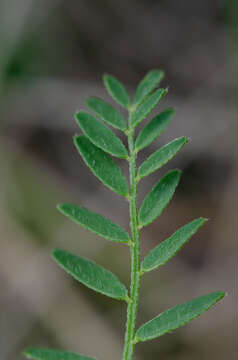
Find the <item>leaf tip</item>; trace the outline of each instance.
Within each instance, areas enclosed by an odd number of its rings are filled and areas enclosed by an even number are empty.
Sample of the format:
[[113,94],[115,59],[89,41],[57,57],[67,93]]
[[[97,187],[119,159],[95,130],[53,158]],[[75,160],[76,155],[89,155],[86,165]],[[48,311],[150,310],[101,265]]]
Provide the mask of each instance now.
[[34,359],[34,354],[36,349],[32,347],[30,347],[28,348],[23,351],[23,355],[28,358],[30,359]]
[[80,136],[81,135],[75,134],[73,136],[73,142],[76,143]]
[[184,136],[184,140],[185,144],[188,143],[190,143],[192,140],[192,138]]
[[217,298],[218,300],[217,301],[221,300],[223,298],[228,295],[227,292],[221,291],[217,291]]
[[102,76],[103,81],[109,77],[110,75],[108,73],[104,73]]
[[78,150],[79,152],[80,140],[81,139],[85,136],[83,135],[76,134],[74,135],[73,136],[73,143],[76,147]]
[[172,113],[170,114],[173,115],[176,111],[176,109],[171,107],[168,107],[165,111]]
[[78,122],[80,113],[80,110],[76,110],[74,114],[74,118],[76,122]]
[[210,219],[209,218],[201,217],[200,217],[196,220],[199,221],[200,221],[201,225],[201,226],[207,223]]
[[161,94],[161,98],[165,96],[168,92],[169,88],[167,87],[165,88],[159,88],[156,92],[156,93]]
[[85,104],[89,107],[90,107],[91,101],[96,98],[95,96],[91,96],[87,98],[86,97]]
[[204,226],[202,225],[206,224],[209,219],[203,217],[199,217],[199,218],[196,219],[198,220],[193,220],[199,222],[199,227]]
[[59,260],[59,255],[61,254],[61,250],[58,248],[56,248],[51,251],[51,256],[55,262],[56,261],[58,264]]
[[180,179],[182,175],[182,170],[180,169],[174,169],[172,170],[167,174],[171,173],[169,174],[174,175],[176,176]]
[[210,305],[208,309],[224,298],[226,295],[227,297],[227,293],[223,291],[217,291],[210,294],[210,295],[214,297],[214,299]]
[[32,349],[28,348],[24,350],[23,353],[24,356],[29,357],[30,355],[31,350],[30,352],[30,350]]
[[108,81],[110,81],[110,79],[114,78],[113,76],[108,74],[109,73],[104,73],[102,77],[103,82],[107,90],[108,89],[109,91],[109,86]]
[[69,215],[70,209],[71,204],[67,203],[60,203],[59,205],[58,203],[56,207],[59,212],[64,215],[67,216]]
[[180,182],[182,174],[182,170],[180,169],[173,169],[175,170],[171,170],[168,174],[169,174],[173,177],[177,184],[177,186],[179,182]]
[[56,205],[57,210],[61,212],[62,212],[63,208],[65,204],[64,203],[60,203]]
[[156,70],[151,70],[157,72],[158,75],[159,73],[161,80],[164,78],[165,74],[164,70],[160,69],[154,69]]

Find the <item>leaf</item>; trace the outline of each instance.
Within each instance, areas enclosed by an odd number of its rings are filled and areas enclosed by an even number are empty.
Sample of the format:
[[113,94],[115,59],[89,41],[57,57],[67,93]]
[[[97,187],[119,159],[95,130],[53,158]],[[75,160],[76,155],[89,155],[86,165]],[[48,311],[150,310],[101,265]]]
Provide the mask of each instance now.
[[140,228],[149,224],[152,222],[160,215],[171,199],[179,182],[182,173],[178,170],[173,170],[169,172],[160,180],[146,197],[143,202],[139,212],[139,224]]
[[120,158],[124,158],[124,159],[128,157],[128,153],[125,147],[119,138],[105,125],[101,122],[97,120],[89,114],[83,111],[76,113],[75,117],[78,124],[84,133],[94,145],[100,148],[111,155],[116,156]]
[[136,91],[134,99],[134,105],[137,106],[157,87],[164,76],[164,72],[156,69],[149,71],[139,84]]
[[218,291],[195,299],[170,309],[156,317],[139,328],[136,333],[135,342],[144,341],[150,340],[163,335],[176,329],[180,327],[199,316],[224,297],[224,293]]
[[98,116],[104,121],[110,125],[120,130],[124,131],[127,129],[127,125],[122,115],[115,109],[112,106],[101,99],[96,97],[91,97],[86,100],[87,106]]
[[159,137],[169,124],[171,118],[175,111],[173,109],[169,108],[168,109],[162,112],[158,115],[153,118],[140,132],[136,140],[135,144],[135,148],[137,152],[141,150],[151,144],[155,139]]
[[138,173],[138,178],[140,179],[152,173],[160,168],[164,165],[175,156],[178,151],[187,143],[189,139],[185,137],[181,137],[176,139],[164,146],[159,149],[146,159],[139,168]]
[[129,192],[127,180],[126,179],[118,165],[112,160],[110,156],[90,142],[91,141],[82,135],[74,137],[74,142],[83,159],[88,166],[95,175],[108,187],[120,195],[127,197]]
[[93,262],[88,260],[72,254],[64,250],[59,249],[55,249],[52,253],[54,259],[63,269],[77,280],[86,286],[100,293],[119,300],[126,300],[128,295],[127,294],[127,290],[114,274]]
[[161,99],[166,93],[167,91],[164,89],[158,89],[157,91],[148,97],[148,100],[147,98],[138,109],[131,117],[131,125],[133,128],[135,127],[149,115],[156,106]]
[[32,348],[28,348],[24,353],[25,356],[30,359],[37,360],[96,360],[93,358],[89,357],[70,352],[62,351],[58,350],[44,349]]
[[103,78],[104,84],[107,90],[114,100],[118,102],[121,106],[127,109],[129,108],[130,102],[129,96],[123,84],[117,80],[114,76],[108,75],[104,75]]
[[201,217],[187,224],[179,229],[170,237],[162,242],[152,250],[149,253],[142,262],[141,267],[141,271],[142,273],[150,271],[155,269],[163,265],[174,256],[183,245],[191,238],[206,221],[207,220]]
[[59,211],[63,214],[68,217],[73,221],[79,224],[85,228],[107,239],[114,241],[123,243],[127,243],[130,239],[129,234],[123,229],[119,226],[108,219],[99,214],[89,211],[88,209],[71,204],[66,203],[58,206]]

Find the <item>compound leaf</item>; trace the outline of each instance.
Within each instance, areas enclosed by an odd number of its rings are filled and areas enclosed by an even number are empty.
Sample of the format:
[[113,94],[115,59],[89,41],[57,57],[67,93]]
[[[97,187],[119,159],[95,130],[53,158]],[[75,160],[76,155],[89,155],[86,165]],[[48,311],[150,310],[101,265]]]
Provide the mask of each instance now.
[[150,271],[155,269],[163,265],[174,256],[183,245],[191,238],[206,221],[207,220],[201,217],[187,224],[176,231],[172,236],[160,243],[160,244],[150,251],[148,255],[143,260],[141,265],[141,269],[142,273]]
[[24,353],[25,356],[30,359],[37,360],[95,360],[95,358],[93,358],[81,355],[71,352],[62,351],[58,350],[46,349],[32,348],[28,348]]
[[156,106],[161,99],[166,93],[167,91],[164,89],[159,89],[156,91],[146,99],[138,109],[131,117],[131,126],[134,127],[135,127],[149,115]]
[[169,108],[167,109],[156,116],[141,130],[136,140],[135,144],[135,148],[137,152],[141,150],[151,144],[157,137],[161,135],[164,130],[165,130],[169,123],[171,118],[175,111],[173,109]]
[[113,76],[109,75],[104,75],[103,78],[104,83],[107,90],[114,100],[118,102],[121,106],[127,109],[129,109],[128,108],[130,104],[130,99],[128,94],[123,84],[117,79]]
[[164,76],[164,72],[161,70],[154,69],[156,70],[153,70],[149,71],[139,84],[136,90],[135,96],[134,99],[134,105],[137,106],[157,87]]
[[88,166],[95,175],[108,187],[120,195],[124,196],[128,196],[128,183],[126,179],[118,165],[111,159],[111,157],[102,150],[97,147],[85,136],[81,135],[81,136],[74,136],[74,142],[77,148],[83,159]]
[[87,106],[98,116],[104,121],[110,125],[120,130],[124,131],[127,129],[127,125],[122,115],[108,103],[101,99],[96,97],[91,97],[86,100]]
[[123,229],[118,225],[114,223],[110,220],[99,214],[90,211],[86,208],[67,203],[65,203],[58,206],[59,211],[73,221],[79,224],[83,227],[107,239],[114,241],[123,243],[127,243],[130,239],[129,234]]
[[180,137],[167,144],[159,149],[145,160],[139,168],[138,173],[138,178],[140,179],[152,173],[160,168],[164,165],[175,156],[178,151],[188,142],[188,138],[184,137]]
[[119,138],[105,125],[99,121],[89,114],[83,111],[76,113],[75,117],[78,124],[84,133],[94,145],[100,148],[106,152],[114,156],[121,158],[128,158],[128,153],[125,147]]
[[140,209],[139,214],[139,224],[140,228],[149,224],[152,222],[160,215],[171,199],[179,182],[182,173],[178,170],[172,170],[165,175],[154,187],[151,191],[145,198]]
[[180,327],[191,321],[199,316],[224,297],[224,293],[218,291],[195,299],[191,301],[185,303],[174,307],[162,313],[150,321],[141,326],[136,333],[135,342],[145,341],[159,337]]
[[82,283],[86,286],[98,292],[113,298],[120,300],[126,300],[128,295],[127,294],[127,290],[114,274],[93,262],[70,253],[64,250],[59,249],[55,249],[52,253],[54,259],[63,269],[77,280]]

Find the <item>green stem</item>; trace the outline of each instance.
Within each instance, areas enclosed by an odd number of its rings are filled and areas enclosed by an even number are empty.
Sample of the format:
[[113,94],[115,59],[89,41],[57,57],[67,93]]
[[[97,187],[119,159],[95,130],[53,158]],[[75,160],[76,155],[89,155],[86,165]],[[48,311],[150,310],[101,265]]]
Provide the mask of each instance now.
[[130,156],[129,161],[130,183],[130,216],[131,238],[132,242],[130,250],[131,254],[131,272],[130,301],[127,310],[127,320],[125,338],[124,351],[123,356],[123,360],[132,360],[132,357],[134,349],[134,342],[136,321],[138,304],[140,284],[140,236],[138,224],[137,203],[137,182],[136,175],[137,177],[136,160],[136,153],[134,149],[134,129],[131,128],[130,124],[130,120],[132,113],[130,110],[129,121],[128,141],[129,153]]

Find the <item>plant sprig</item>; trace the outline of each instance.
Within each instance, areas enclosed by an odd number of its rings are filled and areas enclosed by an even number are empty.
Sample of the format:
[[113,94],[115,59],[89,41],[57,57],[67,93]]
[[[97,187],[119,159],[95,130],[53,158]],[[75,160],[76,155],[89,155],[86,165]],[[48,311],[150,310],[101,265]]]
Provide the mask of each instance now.
[[[162,167],[177,154],[188,141],[187,137],[181,137],[172,141],[159,149],[146,159],[138,169],[136,163],[138,152],[152,143],[167,127],[174,112],[170,107],[156,116],[143,128],[135,140],[135,127],[148,116],[168,91],[158,87],[164,75],[161,70],[151,70],[138,85],[132,103],[125,87],[114,77],[106,74],[103,78],[105,86],[112,98],[128,111],[128,122],[125,121],[121,114],[108,103],[96,97],[90,97],[86,102],[90,110],[95,114],[97,118],[84,111],[76,113],[75,118],[83,133],[74,137],[74,143],[85,163],[99,180],[110,189],[129,201],[130,217],[130,235],[122,228],[110,220],[83,207],[68,203],[59,205],[59,211],[76,223],[93,232],[109,240],[125,244],[130,247],[131,259],[131,280],[129,292],[116,276],[109,271],[89,260],[60,249],[55,249],[52,254],[54,260],[68,273],[86,286],[102,294],[127,303],[127,317],[123,355],[122,360],[132,360],[136,343],[159,337],[180,327],[199,316],[224,297],[224,293],[220,291],[205,295],[169,309],[146,323],[136,330],[136,322],[141,279],[145,272],[149,272],[165,264],[198,230],[207,220],[203,218],[198,218],[183,226],[167,239],[163,241],[148,253],[146,257],[141,261],[140,247],[140,230],[154,221],[159,217],[172,198],[181,177],[181,173],[178,169],[167,172],[157,183],[147,195],[139,209],[137,202],[138,183],[143,178]],[[30,348],[25,351],[26,358],[37,360],[93,360],[92,358],[69,352],[54,350]],[[120,168],[113,160],[111,155],[128,161],[130,182],[128,183]],[[128,150],[121,141],[106,124],[122,131],[127,138]]]

